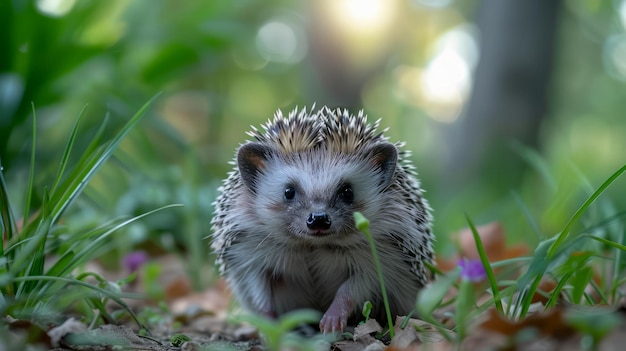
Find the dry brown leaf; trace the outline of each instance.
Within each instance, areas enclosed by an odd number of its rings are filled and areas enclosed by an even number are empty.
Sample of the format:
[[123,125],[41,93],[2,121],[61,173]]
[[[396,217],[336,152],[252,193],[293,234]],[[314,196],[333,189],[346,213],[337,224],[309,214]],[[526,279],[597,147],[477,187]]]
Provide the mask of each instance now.
[[333,350],[342,351],[355,351],[372,350],[370,351],[379,350],[385,350],[385,345],[380,341],[368,335],[364,337],[358,341],[346,340],[335,342],[333,345]]
[[368,335],[368,336],[373,333],[381,332],[383,330],[379,323],[374,319],[370,319],[366,322],[356,326],[353,335],[353,340],[357,341],[363,337],[363,336]]
[[196,314],[203,314],[207,311],[216,316],[223,318],[225,318],[228,313],[231,297],[230,293],[224,280],[220,279],[208,289],[202,292],[189,294],[180,298],[176,299],[169,304],[170,308],[175,315],[187,315],[191,313]]
[[[476,228],[490,262],[492,262],[500,260],[505,252],[505,236],[503,226],[498,222],[494,222],[479,226],[476,227]],[[476,244],[471,229],[466,228],[463,229],[457,234],[460,247],[460,252],[461,256],[470,259],[479,259],[480,257],[476,248]]]
[[561,309],[555,308],[543,313],[536,313],[518,322],[507,319],[501,316],[493,309],[488,311],[488,318],[479,326],[481,328],[499,333],[504,335],[511,336],[515,335],[521,331],[528,328],[534,328],[544,336],[562,338],[573,334],[574,330],[565,323]]
[[[401,330],[401,326],[405,318],[405,317],[398,316],[396,320],[394,328],[395,336],[391,344],[400,347],[406,347],[414,341],[418,341],[420,343],[434,343],[444,341],[446,340],[436,327],[429,323],[422,320],[413,318],[409,319],[405,328]],[[451,331],[447,331],[450,336],[454,336],[456,334]],[[396,340],[400,334],[401,335],[401,339]],[[409,339],[413,337],[413,341]]]
[[[538,290],[548,293],[552,292],[556,287],[557,283],[553,280],[549,278],[545,277],[543,277],[540,282],[538,286]],[[532,298],[531,302],[534,303],[540,303],[544,304],[548,302],[548,298],[542,294],[535,292],[535,293]]]
[[169,302],[182,297],[186,296],[192,292],[192,285],[190,279],[187,275],[183,275],[185,276],[180,276],[176,278],[168,283],[165,289],[165,299]]
[[401,349],[405,349],[410,346],[414,346],[421,343],[418,333],[415,327],[411,323],[407,324],[407,325],[404,329],[400,328],[402,321],[401,319],[397,319],[394,328],[395,335],[391,342],[391,346],[395,348]]
[[78,321],[72,317],[60,325],[49,330],[47,333],[50,338],[51,345],[54,347],[59,347],[61,339],[68,334],[73,333],[81,333],[87,331],[87,326],[83,323]]

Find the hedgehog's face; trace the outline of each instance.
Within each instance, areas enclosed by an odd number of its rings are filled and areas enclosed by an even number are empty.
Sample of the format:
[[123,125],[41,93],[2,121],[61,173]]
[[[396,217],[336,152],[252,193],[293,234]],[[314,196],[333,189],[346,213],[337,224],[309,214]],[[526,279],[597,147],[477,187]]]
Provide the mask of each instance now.
[[342,240],[354,240],[355,227],[353,217],[354,212],[374,213],[380,210],[382,204],[380,195],[389,185],[393,177],[397,160],[396,147],[389,143],[379,143],[357,155],[340,155],[321,149],[285,156],[265,145],[257,143],[249,143],[242,146],[238,153],[238,166],[245,188],[253,194],[255,206],[252,210],[256,224],[265,233],[282,236],[287,240],[303,240],[324,243],[330,240],[336,243]]

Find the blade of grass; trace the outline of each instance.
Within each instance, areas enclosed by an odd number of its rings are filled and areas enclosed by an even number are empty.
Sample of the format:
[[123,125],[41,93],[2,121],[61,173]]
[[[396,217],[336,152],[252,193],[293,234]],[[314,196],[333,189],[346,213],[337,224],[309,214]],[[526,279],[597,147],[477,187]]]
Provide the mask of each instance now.
[[456,297],[451,299],[447,302],[443,302],[444,297],[452,287],[457,285],[456,282],[460,274],[459,268],[442,275],[441,277],[419,291],[416,303],[416,309],[421,319],[433,325],[441,335],[449,341],[453,341],[453,335],[444,325],[433,316],[433,313],[436,309],[456,302]]
[[549,258],[553,257],[559,247],[567,238],[570,231],[572,227],[578,220],[589,206],[623,173],[626,171],[626,164],[625,164],[608,178],[582,205],[569,220],[557,238],[548,251],[547,256]]
[[[45,247],[50,227],[49,224],[41,221],[42,226],[37,227],[41,231],[41,235],[38,235],[37,245],[36,250],[34,254],[28,271],[28,275],[42,275],[43,273],[45,258]],[[44,214],[48,203],[49,203],[49,195],[48,190],[49,189],[45,188],[43,197],[42,208],[41,210]],[[46,217],[42,217],[43,220]]]
[[7,271],[9,270],[9,264],[14,258],[12,253],[5,253],[5,242],[11,242],[16,232],[16,227],[11,208],[11,205],[9,200],[7,187],[4,179],[2,166],[0,161],[0,227],[3,237],[0,241],[0,257],[8,257],[4,264]]
[[101,141],[108,124],[109,114],[107,113],[104,118],[104,120],[81,156],[74,168],[62,183],[58,186],[56,190],[52,195],[52,201],[55,203],[62,202],[61,198],[66,198],[66,194],[75,186],[74,184],[79,182],[78,180],[83,178],[89,168],[90,169],[98,157],[98,151],[102,149]]
[[531,167],[535,169],[540,176],[553,192],[557,190],[557,183],[553,176],[552,176],[547,163],[543,157],[537,152],[533,149],[529,148],[517,141],[512,141],[511,144],[512,149],[516,151]]
[[584,236],[598,241],[617,249],[622,251],[626,251],[626,246],[607,239],[593,235],[589,234],[584,234]]
[[[40,225],[33,235],[27,239],[21,240],[19,244],[22,248],[15,254],[15,261],[11,263],[9,273],[14,277],[21,277],[28,276],[28,272],[32,271],[33,265],[36,265],[36,254],[45,240],[50,223],[49,219],[43,218],[39,224]],[[21,297],[23,293],[28,293],[32,288],[31,282],[19,284],[14,280],[16,282],[15,291],[16,298]],[[22,245],[23,242],[26,245]]]
[[54,194],[65,172],[67,165],[76,137],[78,133],[78,128],[80,123],[85,115],[86,110],[88,106],[84,106],[80,112],[74,123],[64,150],[59,167],[57,174],[51,193]]
[[45,275],[50,276],[61,276],[68,266],[73,259],[75,255],[73,251],[67,251],[62,257],[57,260],[54,264],[45,274]]
[[375,264],[378,273],[382,296],[387,318],[390,337],[393,339],[395,332],[394,333],[392,314],[391,316],[390,306],[384,281],[384,278],[380,261],[374,240],[369,230],[369,220],[363,216],[360,212],[354,212],[353,216],[358,230],[365,235],[369,243]]
[[515,202],[519,207],[521,209],[524,216],[539,239],[541,240],[545,239],[544,235],[542,234],[538,224],[533,217],[530,211],[523,201],[519,194],[516,192],[512,192],[512,195]]
[[569,279],[570,279],[574,272],[570,271],[571,272],[568,272],[561,278],[552,292],[547,302],[546,301],[545,309],[547,309],[554,306],[557,302],[560,295],[560,293]]
[[496,308],[501,315],[504,315],[504,310],[501,299],[500,299],[498,283],[488,258],[480,237],[473,223],[467,214],[464,215],[472,232],[476,245],[479,256],[482,264],[485,270],[493,295]]
[[27,184],[27,189],[25,201],[25,206],[22,219],[22,228],[26,227],[29,220],[30,214],[29,216],[31,202],[34,179],[35,159],[36,151],[36,145],[37,125],[36,112],[35,108],[34,103],[31,102],[32,111],[33,117],[31,155],[29,171],[29,176]]
[[535,250],[534,255],[525,274],[518,280],[517,288],[520,292],[515,302],[514,306],[513,315],[523,318],[528,310],[532,301],[532,298],[539,285],[541,280],[547,269],[550,261],[547,257],[547,252],[551,244],[556,239],[550,238],[539,243],[539,244]]
[[[611,282],[610,297],[612,301],[616,300],[619,286],[618,282],[622,273],[621,267],[622,259],[623,254],[624,250],[618,249],[616,247],[616,253],[613,262],[613,269]],[[621,242],[625,242],[626,238],[626,231],[622,228],[620,236],[621,238]]]
[[[170,204],[150,211],[135,217],[129,219],[115,226],[91,242],[85,247],[80,251],[76,253],[72,261],[68,264],[67,268],[71,267],[75,267],[83,263],[86,258],[89,258],[90,254],[101,245],[101,242],[110,236],[114,232],[119,229],[135,221],[160,211],[169,208],[178,207],[182,207],[182,204]],[[60,272],[64,273],[68,270],[66,269]]]
[[571,280],[572,290],[572,301],[576,304],[580,304],[585,292],[589,282],[592,278],[592,268],[589,266],[584,266],[582,269],[575,270]]
[[142,296],[137,294],[119,293],[110,291],[76,279],[64,277],[38,276],[30,276],[26,277],[17,277],[13,279],[17,282],[38,281],[46,281],[63,282],[67,284],[71,284],[81,286],[99,293],[109,298],[117,303],[127,311],[140,328],[148,330],[138,319],[132,310],[123,300],[123,298],[142,298]]
[[82,191],[88,182],[100,167],[113,153],[121,141],[140,120],[144,116],[148,109],[158,97],[161,94],[157,94],[142,106],[136,114],[132,117],[110,142],[109,141],[102,152],[92,165],[87,170],[86,174],[80,180],[80,181],[68,194],[53,211],[52,216],[52,222],[55,223],[58,219]]

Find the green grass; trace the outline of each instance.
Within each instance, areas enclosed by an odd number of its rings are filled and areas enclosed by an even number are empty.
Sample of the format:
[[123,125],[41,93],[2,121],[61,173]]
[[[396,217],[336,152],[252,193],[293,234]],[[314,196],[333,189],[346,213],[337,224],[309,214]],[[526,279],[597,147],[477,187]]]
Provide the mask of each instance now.
[[263,336],[265,344],[269,350],[275,350],[275,351],[287,349],[302,350],[316,350],[316,343],[320,340],[308,340],[302,336],[293,332],[296,327],[308,324],[318,323],[321,317],[320,313],[316,311],[303,309],[287,313],[276,319],[251,314],[243,315],[233,318],[232,322],[246,322],[256,327]]
[[[527,316],[534,296],[541,295],[546,297],[545,310],[556,307],[558,301],[566,301],[577,309],[567,314],[566,322],[584,335],[588,335],[592,344],[597,346],[602,337],[619,324],[613,316],[607,317],[608,322],[598,324],[595,309],[602,305],[619,306],[620,297],[618,287],[624,283],[622,255],[626,245],[607,239],[599,229],[622,218],[624,214],[608,214],[606,219],[575,232],[585,214],[596,200],[626,171],[626,164],[615,172],[588,197],[564,225],[562,230],[554,236],[540,235],[548,238],[540,241],[531,257],[523,257],[513,258],[493,263],[488,262],[475,228],[471,220],[467,218],[468,223],[474,235],[481,260],[486,268],[488,282],[492,298],[476,308],[473,314],[474,318],[489,308],[494,308],[505,317],[513,319],[522,319]],[[513,281],[503,279],[495,274],[491,267],[519,269],[523,273]],[[555,281],[555,287],[550,291],[540,291],[539,286],[543,279]],[[470,317],[462,320],[467,324],[474,320]],[[624,224],[619,239],[624,239]],[[502,308],[502,301],[507,302],[508,308]],[[457,328],[464,329],[465,325],[457,325]],[[603,245],[594,245],[595,241]],[[456,299],[465,299],[463,295]],[[603,310],[604,315],[610,312]]]
[[[85,232],[69,232],[61,225],[62,219],[99,169],[111,156],[121,141],[141,120],[156,98],[156,96],[144,105],[111,140],[103,140],[103,132],[106,126],[106,119],[86,149],[82,150],[75,165],[69,165],[70,155],[76,152],[74,145],[85,110],[78,116],[70,133],[52,186],[43,188],[43,199],[37,205],[31,202],[34,184],[34,176],[37,172],[35,156],[37,118],[33,107],[33,139],[28,182],[25,191],[24,207],[21,224],[16,221],[3,171],[0,167],[0,224],[4,238],[0,245],[0,313],[20,319],[28,319],[43,326],[51,323],[70,307],[79,309],[87,314],[83,317],[94,325],[98,320],[108,323],[116,322],[116,317],[108,312],[104,305],[110,300],[116,302],[141,326],[133,311],[129,309],[123,298],[138,298],[138,294],[122,294],[119,286],[126,282],[109,282],[95,273],[80,272],[85,263],[95,259],[112,248],[108,239],[114,232],[135,221],[175,205],[165,206],[138,216],[113,220]],[[32,207],[37,209],[31,214]]]

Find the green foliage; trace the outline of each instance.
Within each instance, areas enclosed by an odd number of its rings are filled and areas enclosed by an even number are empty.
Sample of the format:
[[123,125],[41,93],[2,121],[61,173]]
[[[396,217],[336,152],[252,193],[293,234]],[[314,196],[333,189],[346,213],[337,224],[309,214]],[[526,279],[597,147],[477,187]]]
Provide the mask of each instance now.
[[170,342],[173,346],[178,347],[182,346],[182,344],[188,341],[191,341],[191,338],[183,334],[176,334],[170,337]]
[[[597,230],[623,216],[612,215],[572,235],[576,222],[583,220],[585,213],[591,211],[595,200],[626,171],[626,165],[615,172],[587,198],[566,224],[559,235],[540,241],[532,257],[514,257],[490,263],[481,240],[472,221],[466,217],[473,234],[481,261],[486,272],[491,298],[476,306],[475,287],[471,282],[462,280],[458,287],[458,294],[454,296],[446,295],[455,284],[459,276],[458,269],[441,276],[418,294],[417,310],[421,318],[435,326],[441,334],[451,340],[452,336],[432,315],[435,310],[451,302],[455,303],[455,318],[457,322],[455,342],[460,343],[467,334],[467,327],[488,308],[496,308],[503,316],[513,319],[523,318],[531,308],[533,297],[542,296],[546,297],[545,309],[554,308],[558,300],[566,300],[575,307],[572,312],[567,314],[566,323],[586,335],[589,340],[589,347],[596,347],[602,338],[625,321],[606,310],[596,311],[598,305],[619,306],[622,296],[617,293],[626,281],[623,274],[624,263],[621,259],[626,246],[603,237],[606,233]],[[554,281],[556,286],[548,291],[539,291],[540,282],[547,279]],[[506,280],[507,272],[519,270],[523,273],[514,280]],[[444,301],[445,296],[450,297],[449,301]],[[604,315],[607,320],[599,321]],[[594,245],[595,241],[604,245]],[[623,240],[623,234],[618,237]]]
[[[3,258],[0,267],[0,294],[0,312],[19,318],[29,318],[42,323],[52,322],[54,315],[78,301],[89,306],[88,310],[96,310],[104,321],[112,322],[116,319],[106,311],[105,305],[109,299],[118,303],[136,320],[135,316],[121,297],[138,297],[133,295],[122,294],[117,283],[111,283],[95,273],[76,273],[84,264],[111,249],[107,242],[108,238],[117,230],[146,216],[171,206],[163,207],[132,218],[113,221],[92,229],[84,233],[65,232],[60,224],[64,215],[99,169],[110,157],[121,141],[142,118],[154,99],[146,103],[111,140],[102,140],[100,131],[95,136],[92,142],[81,154],[78,162],[71,168],[68,162],[69,155],[76,151],[73,147],[83,113],[79,116],[70,134],[52,187],[46,189],[44,198],[33,215],[29,217],[30,201],[33,184],[33,175],[36,171],[34,153],[31,159],[30,176],[27,186],[24,217],[18,225],[13,217],[11,201],[3,173],[0,169],[0,201],[1,223],[4,239],[0,245],[0,252]],[[86,282],[85,278],[95,278],[96,285]],[[34,127],[33,148],[36,141]],[[69,243],[63,243],[63,238],[68,238]]]
[[[580,207],[565,225],[562,231],[555,237],[544,241],[540,243],[536,251],[533,259],[526,274],[518,281],[518,288],[524,292],[523,299],[519,300],[516,307],[522,308],[520,314],[523,318],[529,309],[533,297],[536,292],[541,281],[544,276],[549,270],[550,266],[554,266],[565,260],[578,248],[583,245],[583,241],[589,239],[585,236],[569,236],[574,224],[580,219],[583,214],[591,205],[620,175],[626,171],[626,165],[624,165],[609,177]],[[579,264],[570,264],[566,265],[572,275],[581,268]],[[574,263],[578,263],[580,261],[575,259]],[[580,279],[576,280],[580,283]]]
[[[416,304],[416,308],[419,315],[423,320],[430,323],[435,326],[440,333],[448,340],[452,340],[453,338],[450,332],[433,316],[433,312],[438,308],[445,305],[443,300],[446,295],[455,285],[460,274],[460,270],[456,269],[445,275],[439,277],[431,284],[419,291]],[[466,323],[470,318],[463,318]]]
[[[466,216],[469,226],[472,232],[477,249],[482,265],[485,270],[487,277],[487,279],[490,285],[496,309],[501,313],[504,313],[504,311],[499,293],[499,289],[497,280],[493,271],[486,252],[481,239],[477,231],[475,226],[471,220],[468,216]],[[462,295],[463,291],[461,290],[460,294]]]
[[614,312],[603,308],[600,308],[592,310],[574,310],[567,315],[566,318],[568,324],[580,331],[589,341],[582,339],[583,348],[593,350],[597,350],[603,337],[624,323],[624,320],[618,315],[611,312]]
[[316,350],[315,344],[320,340],[315,340],[307,339],[293,332],[294,328],[308,324],[314,323],[318,323],[321,317],[319,312],[311,310],[297,310],[285,314],[275,320],[258,315],[244,315],[234,318],[233,321],[238,322],[245,321],[256,327],[263,336],[268,349],[277,351],[292,347],[301,350]]
[[362,315],[365,319],[365,323],[366,322],[369,320],[371,312],[373,306],[371,302],[370,301],[366,301],[363,305],[362,310]]
[[82,43],[72,37],[76,30],[84,29],[105,6],[99,2],[83,2],[67,15],[55,18],[48,17],[36,9],[36,1],[1,1],[0,6],[0,66],[0,91],[7,92],[7,97],[0,101],[0,145],[0,158],[9,161],[8,144],[12,131],[26,120],[32,101],[45,106],[62,98],[61,92],[53,88],[55,82],[83,63],[97,55],[104,49],[103,45]]

